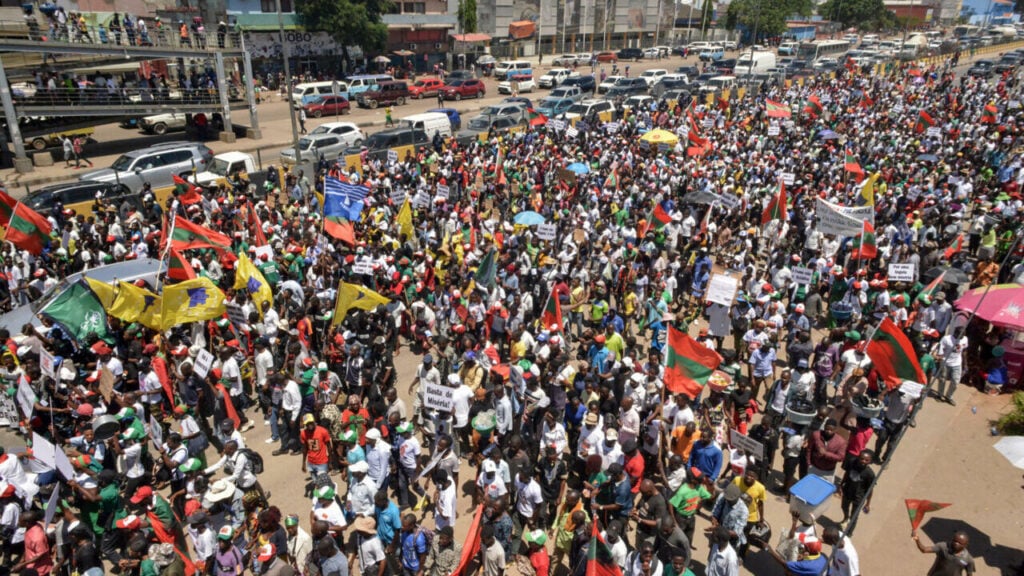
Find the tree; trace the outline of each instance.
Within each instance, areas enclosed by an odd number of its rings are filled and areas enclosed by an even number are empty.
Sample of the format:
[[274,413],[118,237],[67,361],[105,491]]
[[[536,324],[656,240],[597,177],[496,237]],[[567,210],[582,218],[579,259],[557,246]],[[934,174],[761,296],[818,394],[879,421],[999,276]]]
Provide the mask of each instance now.
[[[752,34],[755,28],[759,37],[783,35],[787,30],[786,20],[795,15],[806,17],[811,15],[813,11],[813,4],[811,0],[734,0],[730,3],[726,14],[725,23],[726,28],[732,30],[741,27],[747,30]],[[750,41],[756,42],[757,38]]]
[[387,25],[381,22],[381,16],[390,9],[392,3],[387,0],[299,0],[296,5],[297,11],[303,25],[307,30],[328,32],[343,48],[343,58],[349,60],[347,46],[357,45],[367,52],[379,51],[385,48],[387,40]]
[[476,0],[459,0],[458,9],[458,16],[462,34],[475,33],[477,29],[478,22],[477,17],[477,4]]
[[854,26],[863,30],[881,30],[895,27],[896,23],[895,14],[885,8],[883,0],[828,0],[819,6],[818,13],[822,18],[840,23],[843,28]]
[[[700,28],[702,32],[707,30],[710,26],[714,15],[714,5],[712,0],[705,0],[705,1],[701,10],[701,17]],[[691,0],[695,2],[698,0]]]

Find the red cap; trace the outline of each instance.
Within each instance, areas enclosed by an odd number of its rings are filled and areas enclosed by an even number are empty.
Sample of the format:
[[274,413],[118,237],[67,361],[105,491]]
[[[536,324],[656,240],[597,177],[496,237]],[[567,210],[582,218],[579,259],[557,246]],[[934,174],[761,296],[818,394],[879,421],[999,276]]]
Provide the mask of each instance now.
[[91,404],[85,403],[80,405],[76,408],[76,412],[79,416],[88,417],[93,416],[94,412],[94,408]]
[[703,474],[699,469],[695,467],[691,467],[690,470],[690,474],[693,478],[698,479],[702,478]]
[[146,499],[152,497],[153,493],[151,486],[141,486],[136,490],[135,494],[131,497],[130,502],[134,504],[138,504],[142,503]]
[[156,354],[159,348],[154,344],[150,343],[145,346],[142,351],[143,354],[148,355]]
[[112,349],[104,342],[101,341],[94,344],[91,348],[92,351],[98,355],[104,355],[112,353]]

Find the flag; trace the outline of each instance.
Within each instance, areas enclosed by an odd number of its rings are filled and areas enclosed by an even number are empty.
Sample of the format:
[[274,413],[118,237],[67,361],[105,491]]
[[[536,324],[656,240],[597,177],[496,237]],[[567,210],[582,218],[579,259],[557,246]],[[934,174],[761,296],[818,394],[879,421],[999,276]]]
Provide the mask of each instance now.
[[671,215],[664,205],[667,204],[663,201],[658,203],[655,207],[652,215],[654,219],[662,225],[667,225],[671,223]]
[[875,189],[877,181],[881,174],[877,172],[872,174],[860,184],[860,198],[858,202],[864,205],[871,206],[875,206]]
[[925,132],[927,128],[934,126],[936,123],[934,119],[925,111],[921,110],[913,128],[915,133],[921,133]]
[[885,317],[879,325],[873,336],[866,346],[866,353],[881,376],[889,383],[899,386],[905,379],[922,384],[926,382],[924,374],[913,347],[909,339],[889,317]]
[[722,361],[722,357],[716,352],[699,343],[687,334],[669,325],[666,352],[666,360],[664,381],[667,389],[674,393],[684,393],[692,399],[697,397],[713,372]]
[[863,176],[864,172],[857,159],[851,150],[847,149],[845,154],[844,171]]
[[861,234],[855,237],[853,241],[851,256],[852,259],[872,259],[878,257],[878,251],[875,230],[872,224],[864,220]]
[[529,125],[532,127],[542,126],[546,125],[548,120],[546,116],[532,108],[527,108]]
[[945,249],[944,253],[944,257],[947,261],[954,255],[958,253],[963,249],[964,239],[963,233],[960,233],[954,241],[952,245]]
[[496,280],[497,270],[497,266],[495,250],[492,248],[481,260],[478,265],[474,277],[474,281],[478,286],[482,286],[486,288],[490,288],[494,286]]
[[207,277],[201,277],[172,285],[163,286],[162,305],[160,312],[162,331],[177,325],[212,319],[222,316],[226,312],[225,297],[222,291]]
[[815,117],[821,114],[823,110],[823,107],[819,98],[815,95],[811,95],[807,100],[803,108],[804,113]]
[[111,284],[92,278],[85,276],[84,279],[88,284],[90,289],[97,298],[104,310],[108,309],[112,304],[116,296],[115,288]]
[[787,200],[784,182],[780,182],[777,194],[773,196],[771,201],[762,213],[761,224],[764,225],[773,220],[779,220],[786,221],[788,216],[786,209]]
[[240,252],[236,264],[236,269],[234,289],[244,289],[252,300],[261,318],[263,317],[265,302],[273,303],[273,295],[269,285],[263,275],[244,252]]
[[355,232],[353,223],[342,216],[325,215],[324,220],[324,232],[332,237],[343,241],[353,246],[355,245]]
[[364,201],[370,190],[365,186],[353,184],[332,176],[326,176],[324,183],[325,203],[330,195],[340,196],[349,204]]
[[942,283],[946,274],[946,271],[944,271],[930,283],[922,289],[919,295],[925,295],[930,298]]
[[563,324],[562,314],[558,295],[552,290],[542,313],[541,322],[546,329],[552,325],[557,325],[561,331]]
[[0,189],[0,225],[5,227],[9,224],[10,220],[19,201],[10,196]]
[[250,207],[248,211],[248,224],[251,230],[253,244],[258,247],[267,245],[268,242],[262,229],[262,224],[256,210]]
[[451,573],[451,576],[465,576],[470,564],[479,554],[481,545],[480,530],[483,518],[484,505],[480,503],[477,507],[466,538],[462,545],[461,557],[458,565],[455,570]]
[[618,161],[617,161],[612,164],[609,174],[604,183],[602,187],[606,188],[618,190],[619,186]]
[[327,176],[325,180],[324,217],[328,219],[343,218],[348,221],[359,221],[364,204],[364,200],[368,191],[366,187],[350,184],[333,177]]
[[71,285],[41,310],[40,314],[63,326],[65,330],[80,342],[85,341],[88,335],[93,333],[101,339],[107,339],[107,315],[99,299],[86,282],[78,281]]
[[781,118],[788,119],[792,117],[792,113],[790,107],[782,103],[767,99],[766,102],[766,116],[773,118]]
[[912,530],[917,530],[923,520],[925,513],[937,511],[952,505],[948,503],[938,503],[927,500],[911,499],[905,499],[905,503],[912,527]]
[[987,104],[984,108],[981,117],[980,122],[984,124],[996,124],[997,120],[998,108],[993,104]]
[[168,258],[167,278],[180,281],[192,279],[197,277],[191,263],[183,256],[179,250],[170,248]]
[[173,181],[175,188],[174,194],[181,203],[188,205],[193,204],[203,201],[199,191],[199,187],[183,179],[177,175],[172,175]]
[[587,562],[585,576],[622,576],[622,571],[618,564],[613,559],[610,548],[602,536],[598,527],[598,520],[596,514],[592,522],[592,533],[589,545],[587,551]]
[[341,323],[350,309],[372,310],[379,305],[385,305],[389,303],[389,299],[374,291],[359,285],[342,282],[339,287],[336,304],[332,320],[332,326]]
[[1,207],[4,216],[0,216],[6,229],[3,235],[3,240],[10,242],[19,248],[27,251],[34,255],[40,255],[50,239],[51,225],[46,218],[26,205],[16,201],[12,208],[9,202],[11,198],[4,193],[3,205],[10,208],[9,212]]
[[412,237],[414,233],[414,228],[412,218],[412,214],[411,203],[407,197],[396,217],[396,222],[399,227],[399,233],[401,238]]
[[180,250],[195,248],[212,248],[218,251],[230,251],[232,241],[228,236],[192,222],[185,218],[175,215],[171,235],[171,247]]
[[110,306],[106,309],[108,314],[129,323],[136,322],[154,330],[160,330],[161,326],[159,313],[161,306],[161,298],[150,291],[130,283],[118,282],[116,286],[116,295]]
[[859,107],[864,108],[871,108],[874,104],[874,100],[869,96],[865,93],[862,97],[859,103]]

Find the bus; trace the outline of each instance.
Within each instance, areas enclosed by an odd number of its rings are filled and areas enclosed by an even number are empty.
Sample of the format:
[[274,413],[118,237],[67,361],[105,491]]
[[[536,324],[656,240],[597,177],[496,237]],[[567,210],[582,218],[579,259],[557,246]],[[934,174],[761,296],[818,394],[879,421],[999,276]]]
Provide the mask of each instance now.
[[958,25],[953,28],[953,38],[961,38],[965,37],[978,36],[982,30],[980,26],[970,25]]
[[850,48],[850,42],[845,40],[817,40],[810,42],[801,42],[797,51],[797,58],[806,62],[811,63],[821,58],[834,58],[842,62],[842,56],[846,54]]

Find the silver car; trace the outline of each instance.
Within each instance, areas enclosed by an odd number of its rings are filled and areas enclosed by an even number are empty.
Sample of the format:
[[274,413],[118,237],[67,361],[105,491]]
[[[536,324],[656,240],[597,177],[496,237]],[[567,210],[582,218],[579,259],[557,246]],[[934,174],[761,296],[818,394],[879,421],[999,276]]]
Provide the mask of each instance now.
[[114,161],[111,167],[93,171],[80,175],[78,180],[87,181],[118,182],[127,186],[133,190],[141,189],[144,183],[149,183],[154,189],[174,185],[173,176],[187,174],[193,171],[204,172],[214,155],[212,150],[203,143],[175,141],[127,152]]
[[296,162],[294,146],[281,150],[281,161],[285,164],[292,164],[317,161],[322,156],[327,159],[333,159],[341,157],[347,144],[339,135],[331,133],[323,133],[319,134],[309,134],[299,139],[298,144],[300,156]]

